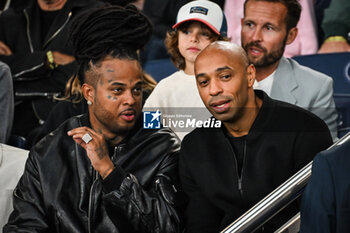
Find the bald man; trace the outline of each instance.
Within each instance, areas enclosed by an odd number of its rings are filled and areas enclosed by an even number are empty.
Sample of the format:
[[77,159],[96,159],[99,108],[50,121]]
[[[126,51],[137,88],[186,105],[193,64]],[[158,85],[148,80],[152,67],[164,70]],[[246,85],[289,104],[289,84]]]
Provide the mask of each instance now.
[[[249,63],[246,53],[240,46],[227,42],[214,42],[199,54],[195,62],[195,71],[197,86],[202,100],[215,119],[222,122],[221,128],[197,128],[183,139],[180,157],[180,174],[183,187],[189,198],[189,202],[186,211],[186,226],[187,232],[218,232],[223,229],[308,163],[319,152],[332,144],[332,139],[327,126],[323,121],[313,114],[293,105],[271,99],[262,91],[252,89],[255,78],[255,66]],[[289,207],[277,218],[266,224],[262,229],[269,233],[280,226],[298,211],[298,207],[296,203]]]

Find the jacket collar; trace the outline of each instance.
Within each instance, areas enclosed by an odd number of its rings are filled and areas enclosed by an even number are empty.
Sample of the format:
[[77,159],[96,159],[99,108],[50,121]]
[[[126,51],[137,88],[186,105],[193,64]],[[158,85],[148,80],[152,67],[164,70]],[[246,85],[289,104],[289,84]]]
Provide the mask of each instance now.
[[[256,97],[261,99],[262,101],[262,105],[257,115],[256,119],[255,119],[251,128],[246,137],[247,140],[255,138],[262,134],[265,130],[269,122],[269,119],[272,117],[273,109],[275,106],[275,102],[264,92],[260,90],[254,90],[255,94]],[[222,124],[221,128],[220,133],[224,133],[226,131],[224,124]]]
[[297,100],[295,96],[293,95],[293,91],[298,87],[298,83],[296,82],[294,70],[291,63],[289,62],[287,58],[283,57],[279,60],[279,64],[277,68],[274,81],[272,85],[271,94],[271,98],[273,98],[285,101],[294,104],[296,104]]

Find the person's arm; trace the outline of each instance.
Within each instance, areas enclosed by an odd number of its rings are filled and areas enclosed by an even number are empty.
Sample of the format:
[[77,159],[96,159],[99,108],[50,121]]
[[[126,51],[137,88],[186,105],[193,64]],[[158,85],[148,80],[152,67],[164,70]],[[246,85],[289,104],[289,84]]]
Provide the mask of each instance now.
[[[108,150],[103,135],[96,132],[86,127],[82,127],[71,130],[67,133],[88,152],[87,154],[94,168],[101,176],[104,194],[102,198],[103,204],[109,216],[116,226],[120,224],[124,224],[132,228],[138,232],[161,233],[165,232],[170,233],[177,233],[182,231],[182,224],[180,211],[182,200],[177,178],[178,150],[175,150],[176,144],[176,140],[168,138],[175,144],[169,144],[162,161],[157,168],[156,174],[152,182],[146,187],[141,186],[136,177],[132,174],[126,173],[122,167],[113,164],[108,154]],[[152,150],[157,151],[164,151],[164,144],[160,141],[151,146]],[[83,136],[87,133],[91,134],[92,140],[87,143],[84,142]],[[121,223],[120,218],[123,218],[127,223]]]
[[303,119],[303,126],[298,135],[295,142],[294,149],[294,172],[297,172],[307,164],[313,160],[316,154],[326,149],[333,144],[332,138],[328,128],[326,124],[320,119],[316,116],[307,118],[307,120]]
[[336,223],[335,218],[335,196],[333,188],[334,186],[328,162],[324,156],[318,155],[314,160],[312,170],[312,174],[308,184],[304,192],[302,201],[301,212],[301,218],[300,233],[307,233],[311,232],[316,233],[326,233],[335,232],[335,227]]
[[[46,78],[50,76],[51,71],[47,64],[47,52],[51,49],[53,52],[55,63],[63,67],[71,63],[75,60],[73,56],[62,51],[68,51],[64,40],[59,47],[51,48],[49,46],[43,50],[36,49],[31,52],[26,43],[23,48],[17,46],[14,42],[18,40],[18,38],[13,38],[19,35],[18,33],[13,33],[14,31],[9,28],[9,22],[13,19],[17,23],[22,24],[21,30],[25,30],[25,21],[18,21],[19,16],[14,16],[12,10],[6,14],[6,11],[0,18],[0,60],[9,65],[14,80],[19,77],[24,79],[41,78]],[[28,39],[22,38],[24,43]]]
[[166,232],[173,233],[182,232],[182,220],[179,212],[181,200],[181,194],[179,194],[178,180],[176,178],[178,153],[165,155],[166,157],[159,168],[158,173],[148,188],[142,187],[136,177],[131,174],[127,174],[121,167],[116,166],[113,171],[103,182],[103,188],[104,192],[103,201],[105,207],[112,221],[116,223],[120,222],[119,216],[125,216],[129,225],[138,232],[146,232],[159,233]]
[[333,80],[330,78],[324,82],[320,89],[312,107],[311,112],[320,117],[327,125],[334,141],[337,139],[337,120],[338,116],[333,96]]
[[0,130],[0,143],[6,143],[10,136],[11,132],[12,125],[14,113],[14,103],[13,88],[12,79],[11,75],[10,70],[7,65],[6,65],[2,63],[0,65],[0,85],[1,89],[0,94],[0,123],[1,121]]
[[27,160],[24,173],[16,187],[13,196],[13,207],[14,209],[9,218],[8,222],[3,229],[3,233],[23,233],[21,232],[41,233],[48,232],[48,221],[45,216],[45,211],[43,201],[42,188],[41,186],[39,173],[36,161],[37,155],[35,151],[31,151]]
[[347,40],[349,36],[350,30],[350,1],[346,0],[331,0],[329,7],[325,11],[323,20],[321,25],[323,30],[325,34],[325,40],[319,49],[319,53],[349,52],[350,52],[350,46]]

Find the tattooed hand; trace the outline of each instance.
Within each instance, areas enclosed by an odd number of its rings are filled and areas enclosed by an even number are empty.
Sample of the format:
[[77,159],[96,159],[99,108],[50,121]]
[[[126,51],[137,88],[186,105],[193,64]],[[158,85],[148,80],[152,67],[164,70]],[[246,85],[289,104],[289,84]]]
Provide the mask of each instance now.
[[[105,140],[102,134],[97,133],[93,129],[86,127],[81,127],[70,130],[66,133],[72,137],[74,141],[82,146],[86,150],[88,158],[89,158],[95,170],[101,175],[102,179],[104,179],[113,171],[114,167],[113,163],[109,157],[108,148]],[[93,138],[87,144],[81,139],[87,132]]]

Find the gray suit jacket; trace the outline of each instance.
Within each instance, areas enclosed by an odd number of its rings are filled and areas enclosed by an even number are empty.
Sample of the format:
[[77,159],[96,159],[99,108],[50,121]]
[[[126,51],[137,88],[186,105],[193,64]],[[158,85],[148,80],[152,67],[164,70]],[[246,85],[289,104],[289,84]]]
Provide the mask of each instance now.
[[14,112],[14,98],[12,78],[11,74],[10,69],[5,63],[1,62],[0,63],[0,123],[0,143],[6,143],[8,140],[10,136],[13,122]]
[[332,135],[333,141],[337,135],[337,114],[333,97],[333,82],[332,78],[322,73],[301,65],[292,59],[282,57],[277,68],[271,91],[271,98],[272,98],[294,104],[303,108],[309,110],[322,119],[328,126]]

